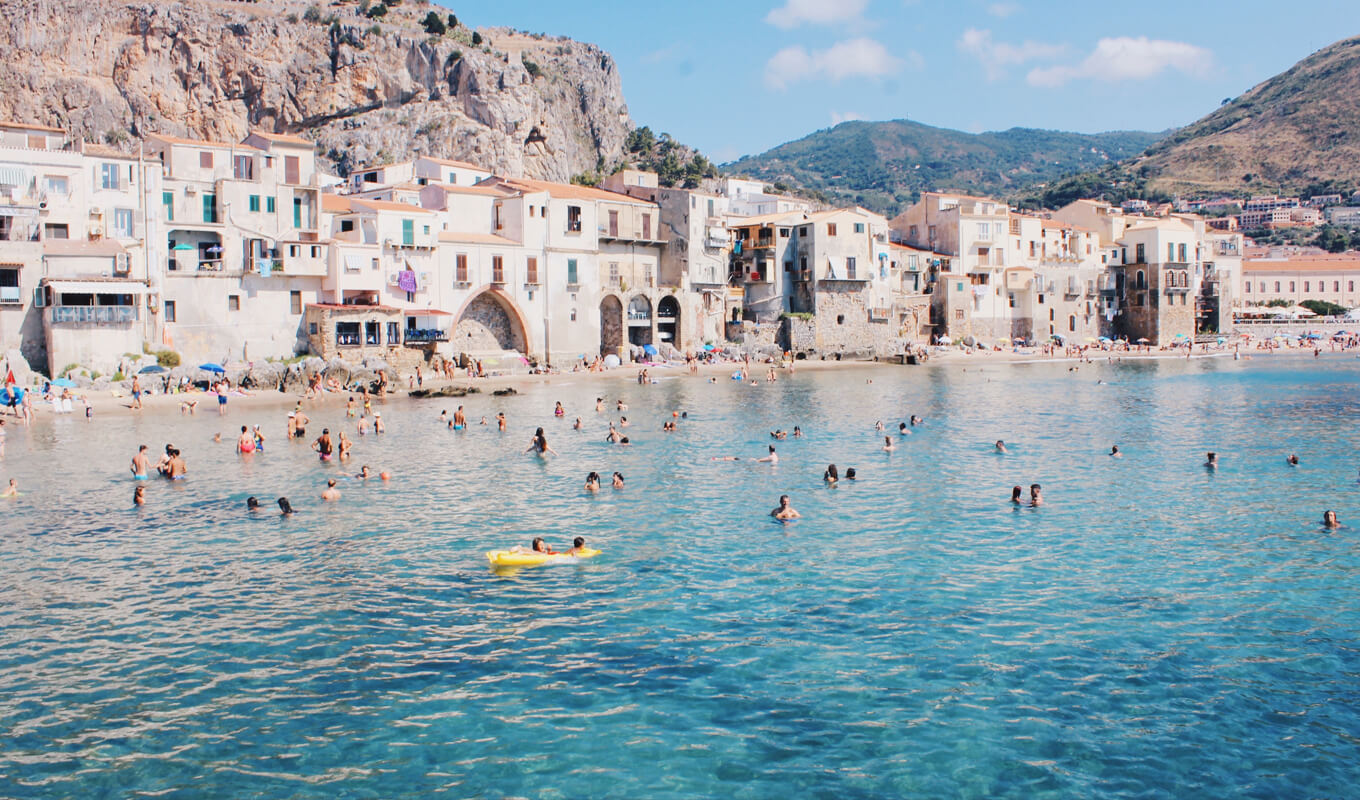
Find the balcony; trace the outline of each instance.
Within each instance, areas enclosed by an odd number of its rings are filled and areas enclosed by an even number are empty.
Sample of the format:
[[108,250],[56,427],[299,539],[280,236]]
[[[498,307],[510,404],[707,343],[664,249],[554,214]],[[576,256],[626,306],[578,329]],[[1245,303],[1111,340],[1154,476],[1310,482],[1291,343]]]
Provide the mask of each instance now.
[[22,304],[22,294],[19,286],[15,285],[13,286],[0,286],[0,305]]
[[421,345],[448,341],[449,335],[447,331],[436,329],[411,329],[407,328],[404,333],[404,343],[407,345]]
[[651,326],[652,314],[648,311],[641,311],[629,310],[627,314],[627,321],[630,326]]
[[53,306],[50,311],[50,321],[54,323],[71,324],[113,324],[134,322],[139,319],[138,306]]

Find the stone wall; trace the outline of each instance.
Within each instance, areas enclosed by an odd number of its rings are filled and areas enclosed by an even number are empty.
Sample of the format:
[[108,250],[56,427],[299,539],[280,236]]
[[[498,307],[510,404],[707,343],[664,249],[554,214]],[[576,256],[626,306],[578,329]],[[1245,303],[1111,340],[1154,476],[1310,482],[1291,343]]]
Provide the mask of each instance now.
[[899,326],[893,322],[890,315],[881,319],[872,319],[865,293],[858,291],[831,291],[819,290],[816,295],[815,319],[817,350],[823,354],[857,354],[867,356],[884,356],[900,352],[902,348]]
[[509,350],[525,353],[525,345],[523,332],[500,303],[488,295],[483,294],[472,301],[463,312],[451,337],[451,343],[453,351],[473,354],[486,353],[500,353]]

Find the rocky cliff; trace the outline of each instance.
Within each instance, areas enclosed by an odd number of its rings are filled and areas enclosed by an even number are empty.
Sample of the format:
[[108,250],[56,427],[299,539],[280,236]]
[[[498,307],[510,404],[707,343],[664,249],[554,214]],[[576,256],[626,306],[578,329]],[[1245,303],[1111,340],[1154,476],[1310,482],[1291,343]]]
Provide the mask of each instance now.
[[431,11],[445,21],[450,9],[416,2],[392,0],[380,17],[364,2],[309,3],[283,0],[253,3],[207,0],[138,3],[115,0],[7,0],[0,24],[0,44],[7,56],[0,65],[0,118],[62,126],[75,137],[133,148],[138,137],[154,132],[233,142],[253,127],[314,137],[320,154],[342,172],[353,166],[426,154],[472,161],[506,174],[562,181],[621,159],[631,124],[614,60],[600,48],[563,38],[534,36],[496,28],[473,31],[459,24],[440,34],[427,33],[421,22]]

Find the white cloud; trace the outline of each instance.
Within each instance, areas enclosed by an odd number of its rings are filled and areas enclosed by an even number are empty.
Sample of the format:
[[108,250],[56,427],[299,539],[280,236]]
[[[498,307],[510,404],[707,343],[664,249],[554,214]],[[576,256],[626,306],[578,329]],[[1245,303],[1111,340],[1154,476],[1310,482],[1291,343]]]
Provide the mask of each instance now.
[[1165,40],[1153,40],[1146,37],[1112,37],[1100,39],[1093,52],[1079,64],[1032,69],[1026,77],[1031,86],[1056,87],[1079,78],[1088,78],[1110,81],[1142,80],[1152,78],[1169,68],[1197,78],[1207,75],[1214,65],[1211,51],[1188,43]]
[[830,114],[832,125],[834,126],[847,121],[856,121],[866,119],[863,115],[857,112],[842,112],[832,111]]
[[1018,13],[1021,9],[1017,3],[1011,2],[995,2],[988,6],[987,11],[993,16],[1000,18],[1006,18]]
[[961,52],[973,56],[983,67],[988,80],[997,80],[1005,76],[1012,68],[1031,61],[1051,60],[1062,56],[1067,50],[1066,46],[1026,40],[1019,44],[999,43],[994,41],[990,30],[970,28],[965,31],[955,45]]
[[765,83],[773,89],[784,89],[794,83],[817,77],[826,78],[836,82],[852,77],[877,77],[891,74],[902,67],[903,61],[889,52],[881,43],[869,38],[858,38],[839,42],[824,50],[809,51],[801,46],[793,46],[782,49],[768,60],[765,70]]
[[770,11],[764,19],[767,23],[783,29],[791,29],[805,23],[816,25],[851,22],[857,20],[866,8],[868,0],[785,0],[784,5]]

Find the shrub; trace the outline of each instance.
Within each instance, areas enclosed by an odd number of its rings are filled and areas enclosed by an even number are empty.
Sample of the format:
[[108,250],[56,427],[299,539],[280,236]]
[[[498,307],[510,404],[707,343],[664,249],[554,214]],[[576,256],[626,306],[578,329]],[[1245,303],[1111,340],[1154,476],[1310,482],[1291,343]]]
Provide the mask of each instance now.
[[383,3],[379,3],[370,7],[367,13],[368,17],[374,19],[380,18],[386,15],[388,10],[387,6]]
[[521,58],[523,66],[526,70],[533,78],[539,78],[542,74],[542,69],[534,62],[530,61],[527,57],[522,54]]
[[111,379],[114,382],[119,382],[123,381],[127,378],[121,370],[120,370],[115,372]]
[[298,16],[294,13],[289,13],[285,18],[288,23],[293,25],[298,24],[299,20]]
[[1344,306],[1326,301],[1313,299],[1300,302],[1299,305],[1306,308],[1320,316],[1338,316],[1343,315],[1349,310]]
[[471,41],[473,46],[481,46],[484,40],[480,33],[474,31],[472,35]]
[[179,366],[181,362],[180,356],[177,352],[169,350],[160,350],[155,352],[158,365],[164,367],[171,368]]
[[444,22],[436,12],[430,11],[423,20],[422,24],[426,32],[431,35],[442,36],[446,31],[446,26]]
[[459,23],[457,18],[455,14],[450,13],[447,18],[447,28],[451,30],[457,28]]
[[321,21],[322,15],[319,7],[315,5],[312,5],[307,7],[303,14],[303,19],[310,23],[317,23]]
[[371,35],[382,35],[382,29],[380,25],[374,24],[367,29],[367,33]]
[[67,375],[81,367],[78,363],[69,363],[58,373],[58,377]]

